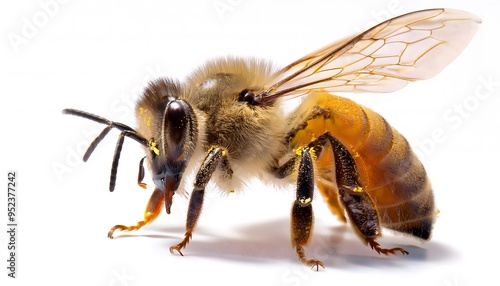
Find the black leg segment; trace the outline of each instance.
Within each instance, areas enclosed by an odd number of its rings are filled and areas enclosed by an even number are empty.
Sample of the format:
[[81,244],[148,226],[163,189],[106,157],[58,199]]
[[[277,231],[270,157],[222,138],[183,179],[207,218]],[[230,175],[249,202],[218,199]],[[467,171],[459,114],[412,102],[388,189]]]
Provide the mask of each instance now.
[[370,247],[379,253],[386,254],[400,252],[403,254],[408,254],[408,252],[401,248],[384,249],[374,240],[381,235],[381,229],[379,215],[376,207],[368,193],[363,189],[358,172],[355,160],[346,147],[329,133],[325,133],[316,140],[323,146],[327,142],[333,146],[334,159],[335,163],[335,173],[340,199],[355,229]]
[[314,170],[312,149],[306,147],[301,151],[298,169],[297,186],[296,199],[292,207],[291,218],[291,227],[292,243],[298,257],[301,262],[318,270],[320,266],[324,268],[323,262],[313,259],[308,259],[306,255],[305,256],[304,246],[308,244],[313,230],[314,217],[311,202],[312,204],[314,189]]
[[204,198],[205,188],[217,167],[221,170],[225,178],[231,178],[233,172],[229,164],[226,150],[220,147],[212,147],[209,151],[198,171],[195,177],[194,188],[192,193],[190,199],[186,223],[186,231],[183,239],[180,243],[170,247],[170,252],[174,254],[174,250],[183,255],[181,251],[189,242],[198,220],[202,209]]

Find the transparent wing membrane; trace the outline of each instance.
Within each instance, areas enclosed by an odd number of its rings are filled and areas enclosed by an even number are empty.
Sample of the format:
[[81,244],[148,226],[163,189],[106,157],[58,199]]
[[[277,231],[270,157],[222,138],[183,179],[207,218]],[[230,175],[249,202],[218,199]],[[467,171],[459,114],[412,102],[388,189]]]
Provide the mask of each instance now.
[[467,45],[478,28],[481,20],[474,15],[463,11],[447,9],[430,9],[410,13],[386,21],[354,37],[334,43],[291,64],[277,73],[274,83],[262,93],[264,98],[275,98],[283,96],[304,94],[314,89],[321,89],[331,92],[392,92],[404,87],[408,82],[430,78],[437,74],[455,58]]

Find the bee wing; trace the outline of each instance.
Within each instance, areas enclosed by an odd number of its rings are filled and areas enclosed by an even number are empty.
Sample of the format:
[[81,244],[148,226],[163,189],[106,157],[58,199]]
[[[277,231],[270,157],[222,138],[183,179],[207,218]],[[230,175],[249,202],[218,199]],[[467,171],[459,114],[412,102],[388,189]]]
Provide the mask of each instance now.
[[330,92],[392,92],[405,86],[407,82],[430,78],[437,74],[457,56],[466,46],[469,42],[481,23],[481,19],[474,15],[463,11],[447,9],[432,9],[408,13],[383,22],[372,28],[354,37],[330,45],[316,52],[304,57],[284,68],[277,73],[272,85],[261,93],[262,99],[267,100],[272,100],[282,96],[305,94],[314,89],[321,89]]

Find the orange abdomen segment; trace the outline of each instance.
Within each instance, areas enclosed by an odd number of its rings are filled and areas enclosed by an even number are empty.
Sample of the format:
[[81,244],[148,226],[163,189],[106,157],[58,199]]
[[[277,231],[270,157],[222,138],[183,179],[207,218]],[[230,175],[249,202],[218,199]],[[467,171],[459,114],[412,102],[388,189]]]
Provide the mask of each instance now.
[[[378,210],[382,226],[398,231],[408,233],[424,239],[429,239],[435,212],[432,189],[423,166],[411,149],[406,139],[386,122],[384,118],[367,108],[363,107],[348,99],[320,92],[308,96],[291,116],[290,125],[298,128],[295,135],[291,140],[291,146],[295,148],[306,145],[313,140],[328,131],[349,149],[356,162],[361,182],[376,205]],[[332,181],[331,177],[333,165],[332,156],[322,155],[318,159],[317,165],[320,175],[318,186],[325,199],[334,213],[338,214],[338,203],[336,190],[324,182]]]

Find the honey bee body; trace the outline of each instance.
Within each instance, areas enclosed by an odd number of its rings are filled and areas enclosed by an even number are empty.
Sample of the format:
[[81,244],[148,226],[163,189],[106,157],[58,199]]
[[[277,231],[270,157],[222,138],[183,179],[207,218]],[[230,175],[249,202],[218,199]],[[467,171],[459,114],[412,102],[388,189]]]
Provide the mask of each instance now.
[[[388,20],[354,37],[332,44],[281,69],[276,69],[267,61],[232,58],[211,61],[193,73],[184,83],[164,78],[150,83],[137,103],[136,113],[138,129],[79,110],[65,109],[63,113],[79,116],[108,125],[91,144],[83,158],[87,160],[96,147],[112,128],[120,130],[111,170],[110,191],[114,191],[118,164],[124,138],[128,137],[143,145],[146,155],[139,163],[138,184],[144,188],[144,159],[151,170],[155,188],[146,207],[143,220],[132,226],[116,225],[107,234],[111,239],[115,230],[129,231],[136,230],[153,221],[164,207],[169,215],[175,193],[185,194],[185,189],[191,189],[184,239],[169,249],[180,253],[190,241],[202,210],[206,186],[211,180],[223,191],[232,192],[241,189],[247,179],[256,177],[266,182],[296,186],[291,213],[291,242],[300,261],[318,270],[323,262],[307,257],[304,249],[312,235],[314,216],[312,206],[315,187],[319,190],[331,211],[342,221],[349,221],[360,238],[374,250],[383,254],[409,254],[402,248],[383,249],[376,240],[384,227],[426,240],[430,237],[435,213],[433,192],[424,168],[403,136],[377,113],[350,100],[333,94],[337,92],[392,92],[412,81],[426,79],[436,74],[457,56],[470,40],[477,29],[480,19],[466,12],[448,9],[430,9],[410,13]],[[293,111],[285,112],[286,99],[300,97],[302,101]],[[185,181],[187,172],[194,172],[194,182]]]

